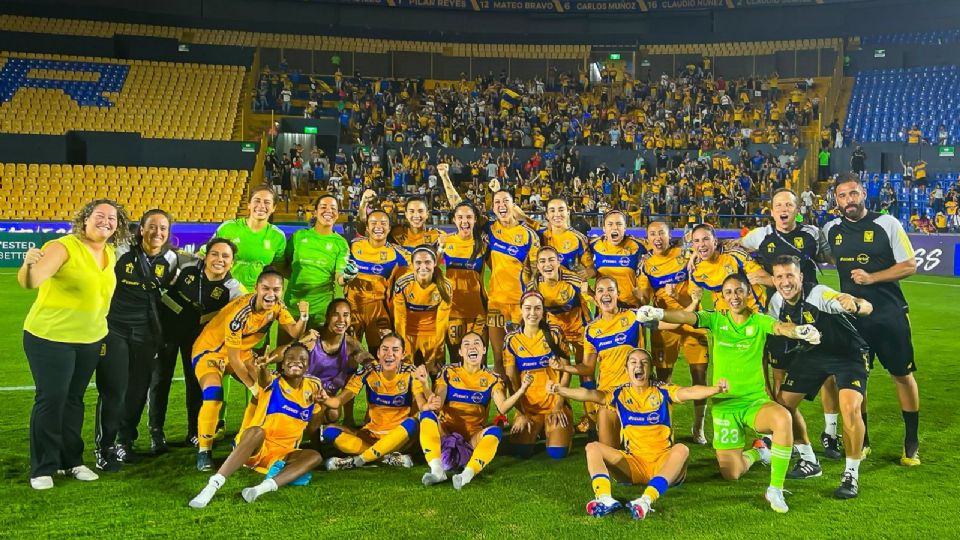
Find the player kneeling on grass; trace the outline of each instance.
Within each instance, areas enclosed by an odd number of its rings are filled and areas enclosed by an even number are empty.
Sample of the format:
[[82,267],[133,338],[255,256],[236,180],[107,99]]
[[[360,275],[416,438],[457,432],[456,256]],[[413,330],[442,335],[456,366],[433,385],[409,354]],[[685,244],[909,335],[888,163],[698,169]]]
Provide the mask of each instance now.
[[533,381],[533,375],[527,374],[516,392],[506,398],[502,377],[484,367],[486,352],[482,337],[478,333],[469,332],[461,339],[460,350],[461,364],[455,364],[442,368],[426,407],[420,414],[420,441],[430,472],[423,474],[422,483],[427,486],[447,480],[446,472],[462,466],[464,471],[453,476],[453,487],[458,490],[471,481],[495,456],[502,434],[500,426],[486,426],[491,398],[501,415],[505,415],[517,402]]
[[642,495],[628,504],[635,519],[644,519],[651,510],[651,505],[672,485],[678,485],[684,478],[689,450],[684,444],[673,444],[672,431],[671,405],[691,400],[701,400],[727,391],[726,379],[718,379],[715,386],[682,387],[672,384],[662,384],[651,380],[652,358],[644,349],[634,349],[627,357],[626,366],[629,382],[608,392],[579,388],[567,388],[555,382],[548,383],[548,392],[570,399],[604,405],[617,412],[621,426],[622,450],[597,441],[586,444],[586,457],[595,497],[587,506],[587,514],[600,518],[622,508],[622,504],[611,496],[610,473],[619,481],[648,484]]
[[366,390],[369,422],[356,432],[344,426],[329,425],[322,429],[322,439],[350,457],[327,459],[326,470],[338,470],[354,468],[379,460],[388,465],[408,468],[412,467],[411,455],[399,453],[417,433],[418,421],[412,416],[414,401],[418,410],[425,410],[427,403],[424,389],[428,376],[425,366],[414,367],[403,363],[405,343],[398,334],[390,333],[383,336],[378,351],[378,361],[359,368],[338,396],[326,398],[323,402],[324,407],[335,409],[355,398],[362,390]]
[[230,475],[244,465],[267,474],[267,478],[260,484],[242,490],[243,499],[251,503],[265,493],[287,484],[305,485],[311,479],[306,473],[321,463],[321,455],[314,450],[296,448],[309,423],[320,421],[318,400],[323,396],[320,380],[305,375],[310,352],[301,343],[294,343],[285,349],[279,368],[279,374],[274,376],[267,371],[265,362],[259,366],[258,384],[261,388],[255,412],[242,427],[236,438],[236,446],[223,464],[197,496],[188,503],[191,508],[205,508]]
[[[773,263],[773,278],[777,291],[770,300],[770,315],[785,321],[802,321],[812,323],[823,336],[818,345],[800,347],[790,363],[778,396],[778,401],[792,411],[806,398],[812,400],[825,380],[833,375],[836,379],[843,422],[846,458],[846,466],[841,479],[841,484],[834,493],[837,498],[848,499],[858,496],[859,467],[865,427],[860,412],[868,375],[869,347],[852,322],[850,316],[867,317],[873,312],[873,305],[866,300],[835,291],[823,285],[805,283],[800,268],[800,260],[793,256],[780,256]],[[801,459],[788,477],[801,478],[820,475],[820,467],[801,454]],[[793,435],[806,438],[805,425],[801,424],[799,433]],[[812,456],[812,451],[807,445],[807,450]]]
[[[751,295],[747,276],[732,273],[721,282],[721,295],[730,310],[687,312],[644,306],[638,311],[638,320],[648,321],[661,320],[676,324],[687,324],[706,329],[713,337],[712,360],[714,385],[724,378],[730,382],[731,390],[721,396],[713,398],[714,445],[722,477],[728,480],[738,480],[756,461],[771,462],[771,479],[765,497],[773,510],[780,513],[789,511],[783,497],[783,484],[790,462],[793,437],[791,415],[786,409],[769,398],[763,367],[764,349],[767,335],[780,335],[819,344],[820,332],[812,325],[797,325],[778,321],[770,316],[756,313],[748,301]],[[763,443],[755,444],[756,448],[743,452],[746,426],[758,433],[771,434],[772,449],[767,449]]]

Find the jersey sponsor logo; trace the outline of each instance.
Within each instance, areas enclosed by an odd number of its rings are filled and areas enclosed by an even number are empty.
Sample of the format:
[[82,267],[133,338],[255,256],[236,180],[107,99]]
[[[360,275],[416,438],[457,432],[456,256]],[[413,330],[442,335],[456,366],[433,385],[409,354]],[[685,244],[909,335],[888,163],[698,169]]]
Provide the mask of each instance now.
[[621,257],[618,261],[620,265],[625,267],[630,266],[630,258],[626,257]]
[[862,264],[860,265],[865,265],[869,263],[870,259],[869,255],[861,253],[857,255],[856,259],[857,263]]
[[864,231],[863,240],[866,243],[872,243],[874,240],[874,231],[871,231],[867,230],[869,231]]
[[[518,251],[519,253],[519,248],[516,246],[510,245],[507,249],[507,253],[513,256],[517,255]],[[519,241],[519,240],[520,239],[516,240]]]

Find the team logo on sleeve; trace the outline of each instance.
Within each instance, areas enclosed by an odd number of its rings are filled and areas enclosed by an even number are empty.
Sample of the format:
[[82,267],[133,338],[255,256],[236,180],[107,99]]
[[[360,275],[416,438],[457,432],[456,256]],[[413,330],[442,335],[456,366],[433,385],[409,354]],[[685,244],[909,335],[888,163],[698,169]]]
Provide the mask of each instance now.
[[874,240],[874,231],[870,231],[868,230],[869,231],[864,231],[863,241],[866,243],[872,243]]

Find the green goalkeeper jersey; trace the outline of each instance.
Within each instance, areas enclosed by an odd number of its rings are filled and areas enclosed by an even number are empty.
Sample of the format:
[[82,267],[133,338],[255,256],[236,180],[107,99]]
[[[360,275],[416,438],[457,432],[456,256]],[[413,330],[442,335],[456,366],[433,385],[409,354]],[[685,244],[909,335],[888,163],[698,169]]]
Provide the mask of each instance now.
[[248,291],[254,291],[257,278],[265,266],[277,263],[283,259],[286,247],[286,238],[282,230],[273,224],[269,224],[259,231],[253,232],[247,224],[246,218],[240,218],[222,223],[217,229],[214,236],[224,238],[233,242],[237,248],[233,267],[231,271],[232,276],[240,281]]
[[319,324],[323,322],[327,305],[333,300],[336,285],[335,281],[337,272],[343,272],[348,262],[350,251],[347,241],[338,233],[320,234],[313,228],[297,230],[287,244],[286,257],[291,269],[291,278],[288,283],[285,298],[285,302],[289,309],[294,309],[298,301],[305,300],[310,304],[311,319]]
[[714,409],[719,409],[745,402],[750,402],[760,399],[768,399],[763,369],[764,348],[767,335],[772,334],[777,321],[770,316],[754,313],[742,324],[735,323],[728,311],[711,311],[697,311],[697,326],[708,330],[712,334],[713,344],[710,353],[710,360],[712,364],[712,385],[722,378],[729,382],[729,392],[713,398]]

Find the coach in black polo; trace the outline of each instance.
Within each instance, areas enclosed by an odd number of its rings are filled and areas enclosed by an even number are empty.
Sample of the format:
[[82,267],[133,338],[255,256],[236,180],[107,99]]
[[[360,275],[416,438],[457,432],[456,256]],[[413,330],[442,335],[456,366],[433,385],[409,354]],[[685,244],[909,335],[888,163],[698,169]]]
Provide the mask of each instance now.
[[[869,317],[856,319],[856,326],[871,348],[871,364],[875,356],[893,377],[905,424],[905,438],[901,464],[907,466],[919,465],[918,440],[919,390],[912,373],[916,370],[907,304],[898,281],[917,272],[913,248],[900,222],[892,216],[867,210],[865,204],[866,192],[856,175],[847,175],[840,178],[835,188],[836,203],[843,215],[825,224],[824,232],[837,265],[841,291],[869,301],[875,308]],[[869,438],[864,434],[864,456],[869,453]]]

